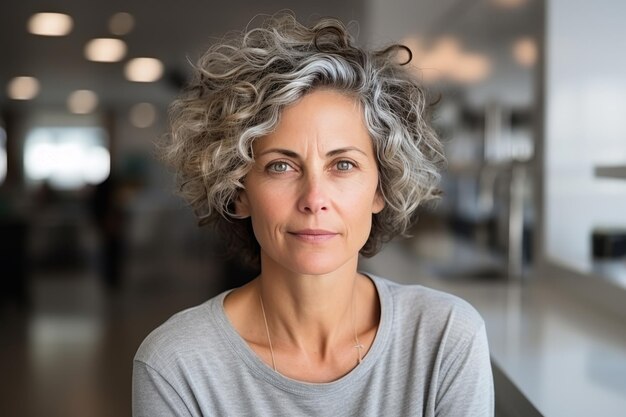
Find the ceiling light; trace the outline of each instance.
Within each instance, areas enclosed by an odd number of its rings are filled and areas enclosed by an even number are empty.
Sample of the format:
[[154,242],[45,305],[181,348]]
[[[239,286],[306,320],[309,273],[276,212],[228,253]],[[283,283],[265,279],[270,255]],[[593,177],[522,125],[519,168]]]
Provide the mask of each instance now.
[[492,66],[489,58],[483,54],[473,53],[465,53],[459,57],[456,66],[450,75],[453,80],[463,83],[470,84],[481,82],[490,75]]
[[30,33],[38,35],[49,36],[63,36],[68,34],[72,30],[73,24],[73,20],[69,15],[58,13],[37,13],[32,15],[28,22],[27,26]]
[[536,43],[532,38],[528,37],[520,38],[513,44],[512,52],[515,59],[517,63],[524,67],[531,67],[535,65],[537,58],[537,47]]
[[133,106],[130,110],[129,117],[132,124],[136,127],[141,128],[145,128],[151,126],[155,122],[156,118],[156,110],[155,106],[149,103],[138,103]]
[[452,36],[443,36],[436,40],[430,49],[423,49],[423,53],[419,55],[416,63],[417,73],[425,83],[430,83],[442,80],[448,80],[460,83],[476,83],[485,79],[491,73],[492,63],[488,56],[483,54],[466,52],[463,48],[459,39]]
[[459,40],[451,36],[444,36],[436,41],[432,48],[422,55],[416,65],[419,69],[424,82],[431,83],[450,76],[450,73],[458,66],[458,62],[462,54]]
[[73,113],[78,114],[87,114],[92,112],[96,107],[98,103],[98,99],[97,94],[90,90],[77,90],[69,95],[67,102],[68,109]]
[[492,0],[493,3],[498,7],[511,9],[519,7],[525,4],[529,0]]
[[460,42],[457,38],[450,36],[446,36],[439,39],[434,46],[432,52],[427,56],[431,61],[428,65],[442,70],[447,73],[458,64],[459,58],[462,53]]
[[411,59],[410,63],[413,64],[420,61],[426,53],[423,40],[417,36],[411,36],[403,39],[401,44],[408,48],[411,52]]
[[128,34],[133,29],[134,25],[134,18],[131,14],[124,12],[120,12],[115,14],[110,18],[109,23],[109,29],[112,34],[120,36]]
[[84,52],[87,59],[92,61],[103,62],[116,62],[121,60],[125,56],[127,49],[126,45],[121,39],[107,38],[97,38],[91,40],[86,44]]
[[125,75],[128,80],[138,82],[153,82],[158,80],[163,75],[163,64],[158,59],[152,58],[136,58],[129,61],[125,67]]
[[38,94],[40,87],[39,82],[36,78],[28,76],[20,76],[12,79],[9,83],[7,87],[7,93],[10,98],[17,100],[29,100],[33,98]]

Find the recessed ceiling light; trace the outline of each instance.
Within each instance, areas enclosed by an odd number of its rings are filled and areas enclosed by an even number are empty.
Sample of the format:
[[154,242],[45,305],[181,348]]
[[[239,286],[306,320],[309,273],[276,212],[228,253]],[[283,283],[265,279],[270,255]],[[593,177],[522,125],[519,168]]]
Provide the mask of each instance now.
[[478,53],[465,53],[460,56],[457,62],[457,65],[450,74],[452,79],[460,83],[471,84],[480,82],[486,79],[490,75],[492,68],[492,64],[490,59],[486,55]]
[[132,31],[134,24],[134,18],[131,14],[124,12],[120,12],[115,14],[110,18],[109,23],[109,29],[112,34],[120,36],[125,35]]
[[91,40],[86,44],[84,52],[87,59],[92,61],[101,62],[116,62],[121,60],[125,56],[127,49],[125,42],[119,39],[109,38],[97,38]]
[[68,109],[73,113],[78,114],[87,114],[92,112],[96,107],[98,103],[98,97],[94,91],[88,90],[76,90],[69,95],[67,102]]
[[435,82],[441,80],[448,80],[459,83],[468,84],[477,83],[482,81],[490,75],[492,70],[492,62],[490,58],[483,54],[465,51],[459,39],[452,36],[443,36],[436,40],[432,47],[417,55],[417,60],[415,64],[415,70],[424,82],[429,83]]
[[33,98],[38,94],[40,87],[39,82],[36,78],[28,76],[20,76],[12,79],[9,83],[7,87],[7,93],[10,98],[17,100],[29,100]]
[[511,9],[519,7],[527,3],[528,0],[492,0],[493,3],[498,7]]
[[512,49],[513,55],[515,59],[521,66],[526,67],[531,67],[535,65],[537,58],[537,47],[536,43],[532,38],[528,37],[523,37],[516,40],[514,44]]
[[146,128],[150,126],[155,122],[156,118],[156,109],[154,105],[150,103],[138,103],[133,106],[130,110],[129,117],[131,122],[135,127],[142,128]]
[[407,47],[411,52],[411,59],[410,64],[414,65],[422,59],[426,52],[423,38],[415,35],[404,38],[401,43],[401,44]]
[[441,79],[449,78],[452,71],[458,66],[458,62],[462,54],[462,50],[460,42],[458,38],[451,36],[445,36],[438,39],[431,48],[421,55],[415,64],[421,77],[424,82],[429,83],[437,81]]
[[30,17],[27,26],[30,33],[45,36],[63,36],[68,34],[72,30],[73,24],[73,20],[69,15],[60,13],[36,13]]
[[128,62],[125,67],[125,75],[128,80],[138,82],[154,82],[161,78],[163,71],[163,65],[159,59],[143,57],[133,59]]

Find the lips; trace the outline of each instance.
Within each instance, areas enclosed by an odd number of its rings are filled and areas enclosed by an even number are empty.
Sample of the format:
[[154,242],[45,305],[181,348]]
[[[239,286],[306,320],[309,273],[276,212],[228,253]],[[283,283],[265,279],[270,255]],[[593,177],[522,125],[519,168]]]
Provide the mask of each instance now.
[[301,229],[303,230],[290,231],[288,234],[298,239],[309,242],[323,242],[329,240],[338,235],[338,233],[332,231],[321,229]]

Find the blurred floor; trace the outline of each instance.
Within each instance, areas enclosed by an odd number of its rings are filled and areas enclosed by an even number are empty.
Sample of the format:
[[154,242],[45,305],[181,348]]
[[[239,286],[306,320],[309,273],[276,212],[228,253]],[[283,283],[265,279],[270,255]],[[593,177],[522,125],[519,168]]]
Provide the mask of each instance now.
[[70,271],[33,273],[30,287],[30,311],[10,308],[2,312],[0,354],[0,369],[3,375],[0,391],[0,416],[95,416],[119,416],[130,415],[132,358],[139,344],[148,332],[175,312],[206,300],[221,289],[221,283],[209,271],[220,271],[219,265],[211,268],[204,262],[201,268],[193,262],[177,264],[177,270],[159,274],[153,269],[162,263],[146,259],[139,263],[127,265],[127,276],[131,278],[117,291],[108,290],[98,276],[95,269],[88,266]]

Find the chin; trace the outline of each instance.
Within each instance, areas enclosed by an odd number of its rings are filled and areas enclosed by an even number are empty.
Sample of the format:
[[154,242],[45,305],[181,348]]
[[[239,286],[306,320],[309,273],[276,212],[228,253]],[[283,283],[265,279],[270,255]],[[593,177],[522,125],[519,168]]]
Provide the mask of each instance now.
[[274,261],[286,269],[298,274],[305,275],[323,275],[332,273],[345,266],[353,257],[348,256],[344,257],[338,257],[336,253],[309,253],[305,254],[301,254],[289,257],[288,259]]
[[354,257],[347,256],[341,258],[331,254],[318,254],[312,255],[310,254],[306,256],[294,257],[289,260],[289,269],[294,272],[304,275],[327,275],[345,267]]

